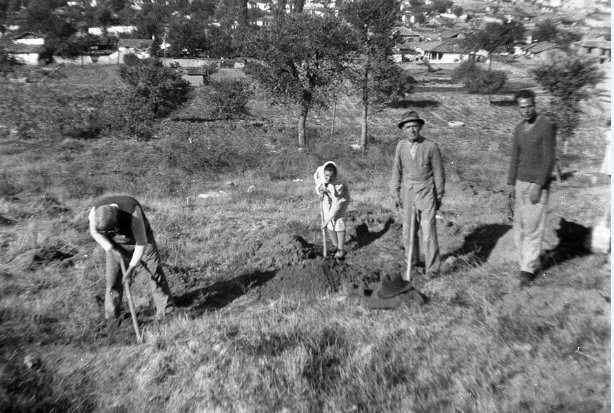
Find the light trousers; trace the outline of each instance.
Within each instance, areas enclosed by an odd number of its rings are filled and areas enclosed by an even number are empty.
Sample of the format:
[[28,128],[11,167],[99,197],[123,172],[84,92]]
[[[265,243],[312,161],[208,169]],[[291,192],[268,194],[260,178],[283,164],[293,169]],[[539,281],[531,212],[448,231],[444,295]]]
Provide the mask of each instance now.
[[515,202],[513,226],[514,236],[519,256],[520,270],[534,274],[540,267],[540,256],[543,237],[546,225],[547,209],[547,205],[549,197],[549,190],[542,187],[539,202],[533,205],[529,199],[531,190],[537,184],[523,181],[517,180],[515,186]]
[[[405,198],[403,205],[403,215],[402,238],[405,251],[409,251],[410,238],[411,220],[415,210],[417,222],[414,226],[414,237],[413,250],[411,256],[412,266],[419,262],[420,250],[419,244],[421,240],[424,247],[425,255],[425,273],[432,276],[439,274],[441,264],[436,226],[436,211],[434,197],[429,205],[425,208],[421,208],[411,201],[413,197],[411,194]],[[421,229],[422,236],[420,241],[418,234],[419,229]]]

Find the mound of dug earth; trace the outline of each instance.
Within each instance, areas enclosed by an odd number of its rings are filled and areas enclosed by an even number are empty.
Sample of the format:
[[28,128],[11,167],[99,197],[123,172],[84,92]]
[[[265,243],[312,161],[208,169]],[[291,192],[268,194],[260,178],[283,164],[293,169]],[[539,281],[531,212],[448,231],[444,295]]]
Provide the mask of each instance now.
[[362,284],[371,280],[365,280],[361,274],[357,274],[347,263],[330,258],[319,257],[303,261],[297,264],[282,268],[272,279],[252,292],[260,299],[267,300],[274,300],[284,296],[290,296],[305,299],[311,299],[338,292],[346,285]]
[[263,242],[257,251],[257,258],[255,262],[256,266],[266,270],[270,270],[279,269],[291,265],[298,264],[309,259],[315,258],[317,254],[315,247],[300,236],[286,233],[282,233],[274,237]]

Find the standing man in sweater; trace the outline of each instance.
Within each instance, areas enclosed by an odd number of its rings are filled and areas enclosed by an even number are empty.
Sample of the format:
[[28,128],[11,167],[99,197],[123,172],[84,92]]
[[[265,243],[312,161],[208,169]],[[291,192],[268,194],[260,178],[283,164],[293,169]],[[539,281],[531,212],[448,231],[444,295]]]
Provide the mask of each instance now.
[[[442,159],[438,146],[434,141],[425,138],[419,134],[425,122],[415,111],[408,111],[403,116],[397,127],[401,130],[402,138],[396,148],[393,164],[390,190],[398,208],[403,208],[403,246],[407,252],[409,248],[411,220],[416,219],[419,225],[414,225],[416,241],[419,227],[422,229],[422,241],[425,248],[425,278],[429,279],[438,275],[440,268],[440,258],[436,227],[436,212],[440,208],[445,189],[445,173]],[[415,242],[411,257],[412,268],[419,260],[419,242]]]
[[510,205],[514,212],[513,231],[519,254],[520,272],[519,276],[521,287],[527,286],[533,281],[540,266],[539,258],[541,251],[541,245],[546,223],[547,206],[552,172],[555,165],[556,127],[544,117],[538,114],[535,109],[535,93],[530,90],[521,90],[515,96],[520,114],[523,119],[515,128],[513,138],[512,153],[507,182]]
[[[151,227],[139,202],[130,196],[111,196],[99,200],[90,211],[89,218],[90,233],[96,242],[106,251],[106,276],[105,317],[111,324],[117,321],[120,314],[124,282],[131,282],[133,273],[140,263],[150,277],[150,285],[156,309],[156,319],[160,320],[175,310],[175,305],[161,263],[160,257]],[[120,262],[130,260],[124,276],[122,272]]]

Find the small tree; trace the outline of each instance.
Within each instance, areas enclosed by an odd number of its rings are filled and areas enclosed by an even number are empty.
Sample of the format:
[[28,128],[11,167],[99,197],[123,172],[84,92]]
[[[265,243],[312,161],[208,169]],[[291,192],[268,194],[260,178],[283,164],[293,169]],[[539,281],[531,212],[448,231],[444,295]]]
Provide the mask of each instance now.
[[163,112],[172,110],[176,108],[187,101],[190,88],[189,83],[181,78],[181,75],[169,68],[163,66],[161,62],[155,59],[147,59],[134,66],[121,65],[119,73],[122,79],[130,86],[132,95],[142,101],[146,102],[149,109],[155,116],[159,116]]
[[580,34],[565,30],[560,30],[556,22],[550,19],[547,19],[538,23],[532,33],[533,40],[544,41],[550,41],[554,42],[563,48],[567,49],[570,44],[583,38]]
[[201,21],[179,17],[172,20],[168,29],[168,36],[166,40],[170,45],[167,51],[167,55],[173,57],[177,57],[185,55],[198,55],[209,48],[209,43],[205,33],[206,27]]
[[550,103],[552,115],[557,123],[558,130],[563,142],[563,154],[568,152],[569,139],[573,136],[578,122],[579,102],[587,97],[587,88],[596,86],[604,77],[604,73],[599,68],[595,60],[588,60],[575,56],[567,56],[556,58],[530,71],[540,85],[551,93]]
[[226,79],[217,81],[211,81],[206,96],[207,101],[211,107],[211,115],[215,117],[227,119],[239,118],[244,117],[249,114],[248,104],[251,97],[252,93],[249,87],[249,83],[244,80],[238,79]]
[[306,144],[305,127],[308,113],[315,106],[326,107],[331,99],[327,91],[347,65],[348,45],[348,28],[337,19],[331,16],[320,17],[309,15],[290,14],[277,17],[272,25],[258,32],[247,45],[247,51],[255,59],[248,62],[244,70],[260,84],[273,103],[296,104],[301,108],[298,125],[298,144],[302,147]]
[[405,92],[410,91],[412,87],[409,82],[409,78],[392,60],[392,50],[395,40],[391,35],[396,24],[399,12],[397,2],[393,0],[384,0],[377,2],[370,0],[359,0],[346,4],[341,10],[341,15],[349,24],[353,30],[352,38],[355,44],[355,62],[347,72],[347,76],[359,94],[362,108],[360,145],[363,150],[367,149],[368,139],[368,109],[381,107],[384,103],[403,96]]
[[502,23],[493,22],[488,24],[482,29],[471,34],[464,40],[463,45],[475,51],[482,49],[488,51],[489,61],[489,71],[492,67],[492,53],[496,51],[500,46],[504,46],[509,49],[513,46],[515,42],[523,38],[525,33],[525,27],[521,22],[515,21],[506,21]]

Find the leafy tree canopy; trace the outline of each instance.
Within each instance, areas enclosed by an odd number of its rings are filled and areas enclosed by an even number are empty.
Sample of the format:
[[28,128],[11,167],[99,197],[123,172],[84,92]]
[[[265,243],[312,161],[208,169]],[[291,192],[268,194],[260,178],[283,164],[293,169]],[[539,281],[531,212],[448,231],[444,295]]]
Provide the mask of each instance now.
[[189,83],[181,78],[181,75],[169,68],[163,66],[161,62],[155,59],[148,59],[140,62],[140,64],[131,66],[123,65],[120,66],[120,76],[131,88],[132,93],[137,100],[147,102],[150,111],[155,115],[160,115],[160,114],[174,109],[187,101],[190,88]]
[[537,82],[552,94],[551,105],[551,112],[556,121],[561,135],[565,143],[564,149],[566,153],[568,138],[572,136],[577,126],[579,111],[579,102],[587,97],[587,88],[596,86],[604,78],[604,74],[595,60],[589,60],[575,56],[567,56],[554,59],[531,71]]
[[188,19],[181,17],[177,17],[172,20],[168,28],[168,36],[166,40],[170,45],[167,51],[167,55],[177,57],[187,55],[199,55],[209,48],[208,40],[205,33],[206,27],[202,21],[193,19]]
[[581,40],[582,36],[578,33],[567,30],[561,30],[556,22],[550,19],[547,19],[538,23],[532,33],[533,39],[539,41],[547,41],[554,42],[563,47],[566,48],[572,43],[576,41]]
[[329,90],[348,64],[349,42],[349,28],[338,19],[331,16],[321,17],[306,15],[299,16],[290,14],[279,16],[272,25],[256,33],[249,43],[247,51],[255,59],[247,64],[245,69],[246,73],[258,81],[273,103],[296,104],[301,108],[298,131],[300,147],[305,144],[305,120],[310,109],[315,105],[326,107],[330,101]]
[[319,93],[323,87],[330,84],[345,67],[347,61],[342,58],[348,54],[348,28],[340,23],[338,19],[317,17],[309,15],[298,16],[286,15],[278,18],[272,26],[260,31],[250,43],[248,52],[255,60],[248,63],[247,72],[259,81],[270,94],[271,99],[280,103],[300,103],[326,105],[328,101]]

